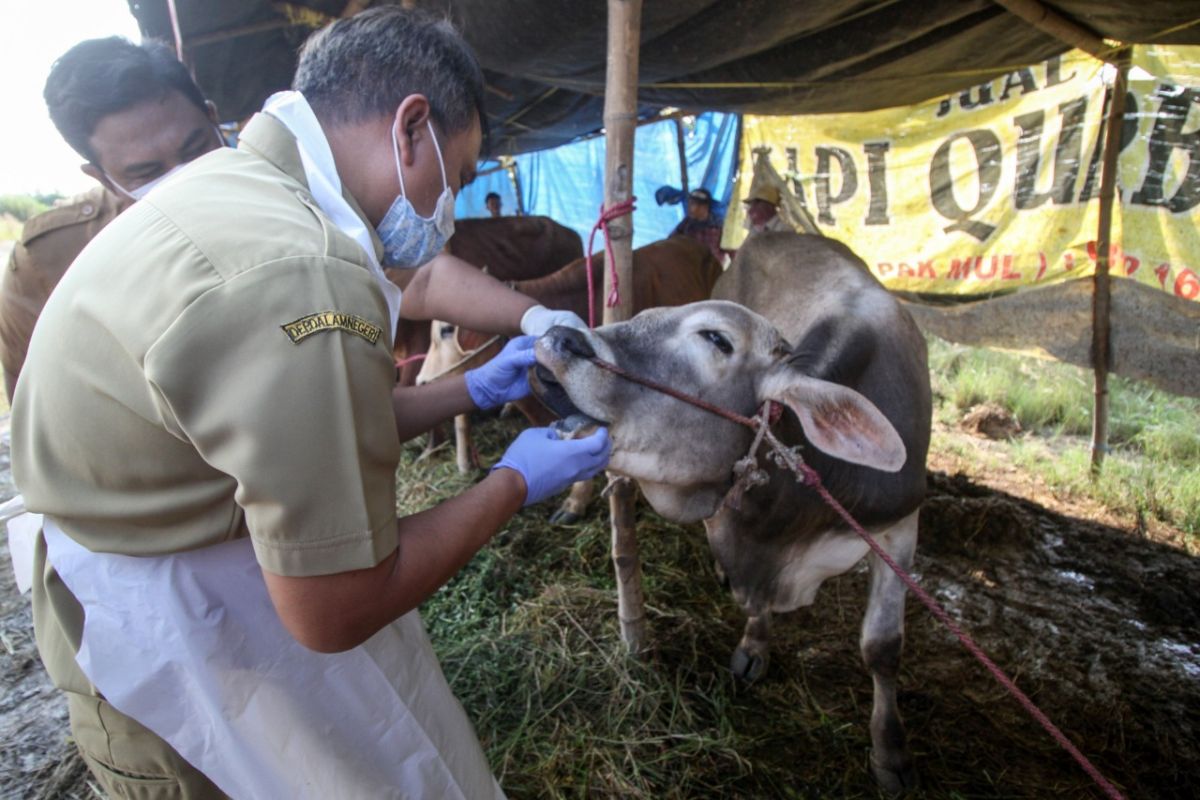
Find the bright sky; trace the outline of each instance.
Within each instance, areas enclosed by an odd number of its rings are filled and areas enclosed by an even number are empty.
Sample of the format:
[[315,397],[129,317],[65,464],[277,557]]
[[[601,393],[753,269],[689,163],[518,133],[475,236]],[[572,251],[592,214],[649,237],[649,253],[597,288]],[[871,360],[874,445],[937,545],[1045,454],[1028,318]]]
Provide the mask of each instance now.
[[68,195],[84,191],[95,185],[94,181],[81,173],[79,167],[82,160],[62,139],[49,119],[42,96],[45,79],[54,60],[75,44],[84,39],[120,35],[140,43],[139,30],[125,0],[0,0],[0,121],[0,194],[8,194],[55,191]]

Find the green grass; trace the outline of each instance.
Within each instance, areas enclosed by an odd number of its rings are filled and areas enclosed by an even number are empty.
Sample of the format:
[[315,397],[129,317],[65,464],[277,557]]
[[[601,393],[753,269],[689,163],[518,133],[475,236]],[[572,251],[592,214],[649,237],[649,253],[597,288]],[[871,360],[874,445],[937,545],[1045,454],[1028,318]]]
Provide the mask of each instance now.
[[1109,451],[1099,477],[1090,476],[1090,439],[1093,399],[1092,372],[1069,365],[1006,353],[958,346],[931,337],[929,341],[937,418],[952,425],[972,406],[988,401],[1003,406],[1017,418],[1027,434],[1009,445],[1016,464],[1041,476],[1055,490],[1093,499],[1115,510],[1144,515],[1174,525],[1193,537],[1200,537],[1200,400],[1170,395],[1141,382],[1110,375]]
[[23,229],[23,222],[9,215],[0,215],[0,242],[14,241],[19,240]]

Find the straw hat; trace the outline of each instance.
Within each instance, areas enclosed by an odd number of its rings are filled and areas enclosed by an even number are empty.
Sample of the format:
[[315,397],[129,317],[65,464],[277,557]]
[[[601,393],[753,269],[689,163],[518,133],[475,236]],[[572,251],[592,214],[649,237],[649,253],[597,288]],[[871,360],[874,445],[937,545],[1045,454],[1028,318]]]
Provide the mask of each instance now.
[[780,205],[780,193],[777,187],[762,181],[756,181],[743,201],[747,204],[755,200],[762,200],[774,206]]

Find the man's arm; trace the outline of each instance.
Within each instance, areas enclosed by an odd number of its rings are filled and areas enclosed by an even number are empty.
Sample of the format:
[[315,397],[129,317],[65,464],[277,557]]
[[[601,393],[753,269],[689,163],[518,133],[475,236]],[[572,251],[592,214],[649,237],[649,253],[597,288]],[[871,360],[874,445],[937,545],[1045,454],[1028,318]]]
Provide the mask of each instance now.
[[416,607],[459,571],[520,507],[526,499],[526,485],[519,471],[499,468],[469,490],[434,507],[396,521],[400,544],[394,552],[373,568],[313,577],[285,577],[263,570],[269,594],[284,625],[298,642],[318,652],[339,652],[358,646],[387,624]]
[[33,329],[46,297],[42,285],[26,280],[33,272],[34,266],[22,243],[18,242],[11,253],[0,286],[0,361],[4,374],[5,390],[10,406],[12,402],[18,377],[26,357]]
[[415,320],[443,320],[486,333],[512,335],[520,332],[521,319],[526,311],[537,304],[533,299],[519,293],[477,268],[454,256],[442,254],[414,272],[404,289],[401,306],[401,317]]
[[429,431],[433,427],[454,417],[475,410],[476,406],[469,395],[464,375],[453,375],[419,386],[396,386],[392,392],[392,403],[400,440],[404,442]]

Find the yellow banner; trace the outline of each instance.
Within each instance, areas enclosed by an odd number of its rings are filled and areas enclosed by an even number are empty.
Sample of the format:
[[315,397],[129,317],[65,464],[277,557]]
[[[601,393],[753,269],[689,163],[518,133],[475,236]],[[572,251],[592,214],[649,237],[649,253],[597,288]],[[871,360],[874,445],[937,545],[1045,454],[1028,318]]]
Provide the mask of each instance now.
[[[889,288],[917,292],[980,295],[1085,276],[1094,272],[1108,67],[1075,50],[1035,66],[1019,69],[955,95],[923,104],[864,113],[794,117],[745,117],[740,157],[741,168],[724,229],[724,246],[735,249],[745,238],[743,199],[749,191],[755,149],[770,148],[765,157],[825,233],[849,244]],[[1189,300],[1200,298],[1200,47],[1146,47],[1134,48],[1119,162],[1120,202],[1112,223],[1112,274],[1127,276]]]

